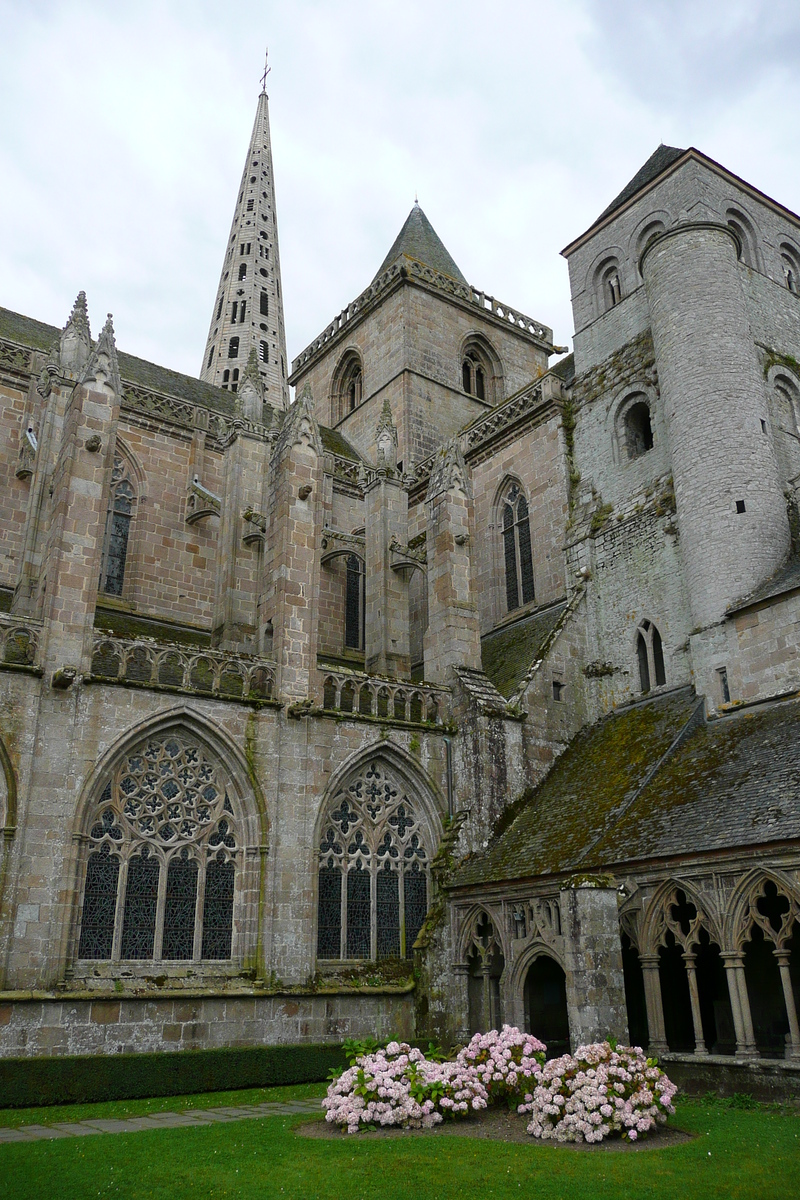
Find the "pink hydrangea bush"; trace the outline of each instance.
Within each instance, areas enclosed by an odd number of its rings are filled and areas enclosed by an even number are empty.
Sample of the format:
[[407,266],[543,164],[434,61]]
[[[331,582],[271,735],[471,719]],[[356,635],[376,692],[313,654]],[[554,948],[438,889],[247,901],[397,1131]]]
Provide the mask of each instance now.
[[545,1063],[546,1045],[530,1034],[524,1033],[517,1028],[506,1024],[500,1032],[494,1030],[474,1035],[469,1044],[458,1053],[456,1061],[474,1068],[488,1095],[489,1103],[498,1103],[504,1101],[515,1106],[522,1100],[524,1093],[528,1091],[536,1073]]
[[436,1062],[426,1059],[420,1050],[411,1048],[408,1044],[394,1041],[375,1053],[359,1056],[354,1064],[329,1086],[327,1096],[322,1102],[327,1121],[338,1125],[353,1133],[364,1127],[391,1126],[429,1128],[441,1122],[446,1115],[456,1117],[487,1106],[487,1092],[474,1067],[458,1062]]
[[534,1073],[536,1085],[518,1108],[518,1113],[531,1116],[528,1132],[539,1138],[565,1142],[599,1142],[608,1136],[621,1135],[623,1139],[634,1141],[663,1123],[674,1110],[672,1103],[677,1087],[639,1047],[612,1046],[608,1041],[580,1046],[573,1055],[566,1055],[548,1062]]

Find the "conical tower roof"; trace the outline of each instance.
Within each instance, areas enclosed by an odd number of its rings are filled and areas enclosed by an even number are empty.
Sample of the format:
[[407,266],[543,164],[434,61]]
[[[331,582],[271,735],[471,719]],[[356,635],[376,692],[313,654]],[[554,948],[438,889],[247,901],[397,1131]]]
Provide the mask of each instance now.
[[236,392],[252,349],[256,351],[259,372],[263,382],[266,401],[276,409],[286,408],[289,402],[287,365],[276,208],[267,93],[263,89],[258,99],[257,110],[226,249],[200,375],[201,380]]
[[462,283],[468,283],[439,237],[418,203],[415,203],[390,250],[375,276],[377,278],[396,262],[405,258],[416,261]]

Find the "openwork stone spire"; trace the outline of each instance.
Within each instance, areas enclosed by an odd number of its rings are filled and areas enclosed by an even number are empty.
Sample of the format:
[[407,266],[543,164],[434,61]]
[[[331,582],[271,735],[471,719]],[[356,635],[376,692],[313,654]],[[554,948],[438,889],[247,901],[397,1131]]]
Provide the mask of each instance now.
[[394,470],[397,464],[397,453],[398,439],[397,430],[393,420],[389,399],[385,397],[380,418],[376,428],[375,438],[377,463],[378,468]]
[[200,376],[204,381],[237,392],[251,350],[255,350],[267,402],[275,409],[288,408],[289,398],[276,208],[267,94],[263,90],[259,97],[256,116],[216,295]]
[[121,389],[112,315],[108,314],[106,321],[82,376],[82,383],[93,382],[100,384],[107,383],[117,395],[121,397]]

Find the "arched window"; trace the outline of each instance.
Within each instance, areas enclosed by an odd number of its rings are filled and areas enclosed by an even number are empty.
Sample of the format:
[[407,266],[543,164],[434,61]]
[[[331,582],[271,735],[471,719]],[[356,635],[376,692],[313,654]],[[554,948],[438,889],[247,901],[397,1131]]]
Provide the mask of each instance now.
[[785,242],[780,248],[781,263],[785,284],[788,290],[796,295],[800,295],[800,257],[794,248]]
[[529,513],[526,499],[517,483],[512,483],[508,489],[501,504],[501,515],[506,587],[507,610],[512,611],[534,600],[535,596]]
[[651,621],[645,619],[639,627],[636,642],[641,691],[645,693],[649,692],[653,686],[664,686],[666,681],[662,642],[658,629]]
[[123,961],[181,961],[226,960],[232,957],[234,898],[241,851],[237,817],[223,770],[192,737],[175,732],[146,740],[123,758],[96,803],[90,827],[77,959]]
[[363,396],[363,374],[361,361],[357,353],[350,351],[345,356],[337,369],[334,379],[332,416],[334,420],[340,420],[353,411],[361,404]]
[[483,339],[472,338],[467,342],[462,353],[461,374],[462,391],[478,399],[494,403],[498,397],[497,381],[500,377],[500,369],[494,353],[489,350]]
[[624,437],[628,460],[639,458],[653,447],[653,435],[650,410],[648,403],[644,399],[638,400],[627,408],[624,415]]
[[334,796],[320,845],[317,957],[322,960],[409,958],[427,912],[429,855],[417,813],[417,806],[380,762],[373,762]]
[[599,312],[602,313],[619,304],[623,297],[619,263],[614,256],[603,261],[595,272],[595,285],[598,301]]
[[238,277],[239,281],[245,280],[247,273],[247,264],[243,262],[239,266]]
[[127,465],[120,455],[115,455],[113,465],[109,507],[106,526],[103,566],[101,576],[101,590],[109,595],[121,596],[123,592],[124,577],[128,551],[130,528],[134,510],[136,495]]
[[261,315],[268,315],[269,313],[268,293],[263,290],[260,293],[260,308],[259,310]]
[[347,556],[346,567],[345,630],[345,647],[360,650],[364,645],[364,563],[358,555],[352,554]]
[[746,215],[737,209],[729,209],[726,214],[726,221],[728,226],[735,234],[741,247],[741,260],[754,270],[757,266],[757,241],[755,229],[752,223]]

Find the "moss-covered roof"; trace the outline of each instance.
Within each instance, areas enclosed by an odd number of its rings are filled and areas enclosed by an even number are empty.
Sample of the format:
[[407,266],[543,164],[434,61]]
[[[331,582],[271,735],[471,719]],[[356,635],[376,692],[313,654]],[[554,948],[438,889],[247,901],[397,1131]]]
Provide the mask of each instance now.
[[358,452],[339,431],[320,425],[320,431],[323,448],[330,453],[358,462],[362,461],[362,457]]
[[454,876],[453,885],[458,886],[577,871],[599,861],[593,847],[601,840],[607,841],[638,789],[692,716],[698,702],[690,689],[683,689],[606,717],[580,732],[505,830],[494,839],[484,854],[467,859]]
[[749,595],[730,607],[729,612],[734,613],[757,603],[783,595],[800,587],[800,555],[793,554],[780,568]]
[[481,645],[483,669],[486,675],[506,699],[510,698],[537,657],[543,644],[564,610],[565,601],[483,636]]
[[580,871],[598,872],[630,862],[800,839],[800,700],[794,699],[741,710],[709,723],[703,722],[697,700],[688,688],[607,717],[578,734],[539,787],[521,801],[518,813],[482,855],[468,858],[452,880],[458,886]]
[[673,753],[636,799],[622,822],[594,847],[593,859],[608,862],[680,854],[692,849],[706,851],[800,838],[800,701],[790,700],[742,710],[699,727]]

